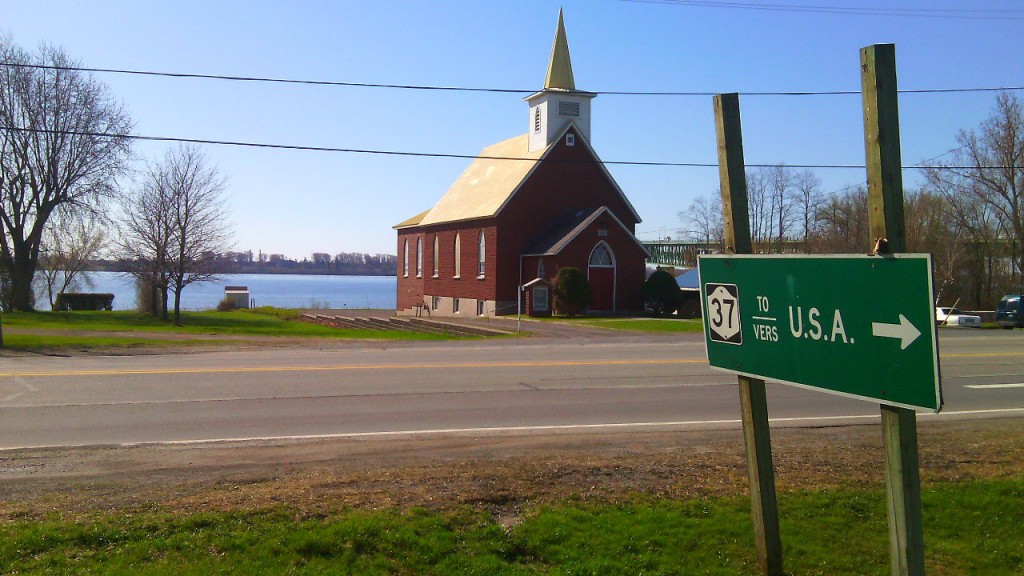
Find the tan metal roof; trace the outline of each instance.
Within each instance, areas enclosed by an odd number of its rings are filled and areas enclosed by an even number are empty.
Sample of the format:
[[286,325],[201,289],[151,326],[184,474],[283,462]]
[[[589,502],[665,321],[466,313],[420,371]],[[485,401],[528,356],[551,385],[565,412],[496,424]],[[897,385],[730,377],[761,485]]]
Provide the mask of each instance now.
[[551,54],[544,87],[545,90],[556,90],[575,91],[574,77],[572,69],[570,56],[563,18],[562,10],[560,8],[556,35]]
[[528,133],[487,147],[467,168],[432,209],[428,211],[418,224],[423,225],[491,217],[495,216],[531,172],[550,147],[530,153],[528,149]]
[[528,151],[529,134],[525,134],[484,148],[481,153],[460,176],[433,208],[395,225],[393,229],[495,217],[517,191],[544,157],[562,140],[565,133],[571,129],[576,131],[578,144],[584,145],[596,161],[597,165],[628,207],[635,222],[642,222],[641,218],[596,153],[571,121],[558,137],[545,148],[532,152]]
[[398,229],[417,226],[426,215],[430,210],[428,209],[408,219],[393,226],[393,229]]

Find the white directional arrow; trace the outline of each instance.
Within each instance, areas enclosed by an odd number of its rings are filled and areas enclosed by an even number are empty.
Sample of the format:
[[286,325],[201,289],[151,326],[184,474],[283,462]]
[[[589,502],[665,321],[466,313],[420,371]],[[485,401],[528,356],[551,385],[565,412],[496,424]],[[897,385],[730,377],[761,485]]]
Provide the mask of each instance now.
[[901,340],[901,350],[904,350],[921,335],[920,331],[902,314],[899,315],[900,324],[892,324],[876,322],[872,322],[872,330],[874,336],[890,338],[896,338]]

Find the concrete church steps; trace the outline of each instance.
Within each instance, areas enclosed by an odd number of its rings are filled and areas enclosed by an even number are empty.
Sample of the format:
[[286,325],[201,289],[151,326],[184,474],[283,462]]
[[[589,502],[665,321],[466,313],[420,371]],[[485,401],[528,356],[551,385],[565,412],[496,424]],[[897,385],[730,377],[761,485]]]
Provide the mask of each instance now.
[[332,327],[348,329],[385,330],[397,330],[411,332],[445,334],[460,336],[494,336],[510,334],[505,331],[453,323],[436,320],[411,317],[389,317],[385,318],[371,317],[333,316],[314,314],[303,314],[300,318],[305,321]]

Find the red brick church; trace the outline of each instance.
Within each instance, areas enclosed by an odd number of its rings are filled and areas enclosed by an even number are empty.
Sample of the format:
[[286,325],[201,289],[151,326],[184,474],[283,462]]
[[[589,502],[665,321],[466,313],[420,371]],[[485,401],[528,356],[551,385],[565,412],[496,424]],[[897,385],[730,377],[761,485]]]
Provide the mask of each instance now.
[[561,12],[543,89],[525,99],[529,107],[529,133],[486,147],[433,207],[396,225],[398,239],[397,306],[399,314],[426,313],[437,316],[487,316],[517,313],[521,304],[523,313],[550,313],[552,285],[559,268],[570,265],[587,273],[593,294],[592,310],[610,313],[641,310],[646,251],[633,234],[641,219],[590,145],[591,101],[597,94],[576,90]]

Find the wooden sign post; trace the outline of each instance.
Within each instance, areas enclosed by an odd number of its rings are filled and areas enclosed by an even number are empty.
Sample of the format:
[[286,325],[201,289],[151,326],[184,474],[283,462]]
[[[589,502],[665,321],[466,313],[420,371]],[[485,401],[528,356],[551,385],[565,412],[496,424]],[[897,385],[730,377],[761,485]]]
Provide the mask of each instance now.
[[[765,388],[764,375],[772,372],[755,370],[752,356],[757,347],[745,345],[740,304],[750,285],[734,269],[729,280],[706,280],[702,263],[702,298],[711,365],[739,373],[738,377],[758,563],[763,573],[770,576],[782,575],[782,556]],[[870,237],[874,254],[893,264],[893,254],[905,252],[906,247],[894,45],[882,44],[861,49],[861,62]],[[924,576],[924,552],[915,405],[941,410],[941,382],[938,371],[938,354],[933,332],[931,347],[917,346],[928,367],[935,368],[925,403],[882,403],[881,410],[892,576]],[[752,253],[738,94],[716,94],[714,102],[721,185],[725,257],[710,258],[709,267],[716,260],[734,260],[732,268],[738,269],[743,257],[728,257]],[[902,352],[922,334],[916,327],[911,338],[905,332],[906,317],[902,316],[900,325],[872,323],[872,336],[892,339],[899,327]],[[716,364],[710,352],[713,340],[716,346],[735,346],[742,349],[728,366]],[[923,311],[915,309],[934,332],[930,296]],[[926,255],[926,292],[931,293],[930,261]],[[761,317],[761,328],[772,330],[775,318]],[[886,385],[904,391],[910,381],[903,379]],[[757,278],[771,277],[772,269],[762,269]],[[795,277],[797,266],[792,263],[786,271]],[[767,311],[768,292],[762,289],[764,306]],[[847,341],[845,329],[842,340]]]
[[[874,250],[881,254],[906,251],[904,205],[898,115],[898,100],[894,44],[881,44],[863,48],[860,53],[868,187],[869,235]],[[924,572],[924,551],[916,422],[916,413],[910,409],[881,405],[891,560],[891,573],[895,576],[922,576]]]
[[[782,575],[782,553],[765,388],[765,381],[739,375],[738,379],[751,499],[752,515],[759,566],[765,575],[774,576]],[[738,94],[732,93],[713,96],[720,172],[724,234],[724,249],[727,254],[748,254],[752,252]]]

